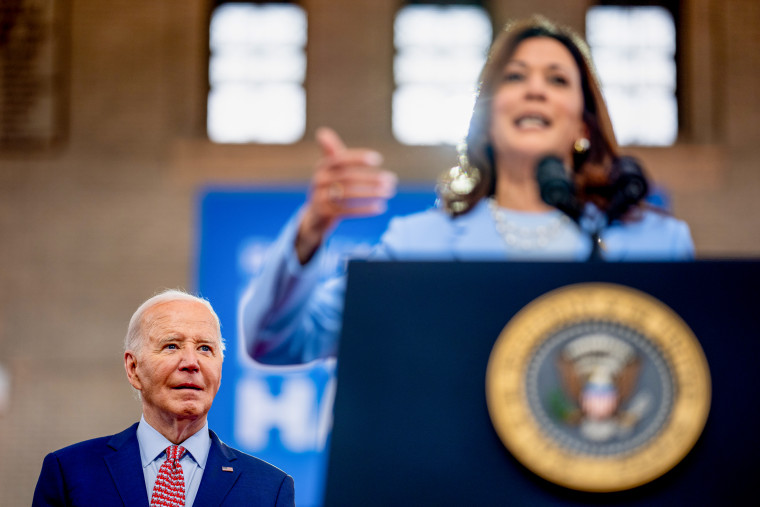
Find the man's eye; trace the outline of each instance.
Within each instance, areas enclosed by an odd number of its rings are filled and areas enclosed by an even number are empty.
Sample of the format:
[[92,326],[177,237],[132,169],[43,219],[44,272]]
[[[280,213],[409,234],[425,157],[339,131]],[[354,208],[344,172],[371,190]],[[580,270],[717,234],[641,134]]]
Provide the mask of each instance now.
[[176,349],[178,348],[176,344],[169,344],[164,348],[171,349]]
[[200,348],[201,351],[207,352],[211,352],[212,350],[210,346],[206,345],[202,345]]

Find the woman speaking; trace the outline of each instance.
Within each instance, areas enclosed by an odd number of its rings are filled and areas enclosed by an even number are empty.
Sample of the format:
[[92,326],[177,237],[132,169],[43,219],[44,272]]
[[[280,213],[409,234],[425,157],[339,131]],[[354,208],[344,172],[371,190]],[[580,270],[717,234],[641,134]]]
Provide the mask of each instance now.
[[[459,166],[445,173],[439,184],[439,207],[392,220],[372,258],[390,260],[586,260],[592,255],[608,261],[689,260],[695,252],[687,224],[639,202],[643,179],[636,173],[633,195],[620,185],[631,175],[631,162],[621,157],[586,43],[572,31],[539,16],[509,24],[496,38],[480,77],[480,85],[465,145],[461,148]],[[342,218],[380,214],[395,191],[395,175],[381,168],[382,156],[371,150],[347,149],[335,132],[323,128],[316,134],[324,155],[317,164],[307,202],[283,230],[261,273],[245,296],[241,306],[241,324],[248,353],[257,361],[272,364],[296,364],[336,355],[346,281],[341,277],[321,282],[319,259],[326,236]],[[559,183],[573,190],[558,207],[548,205],[535,169],[548,161],[560,170]]]

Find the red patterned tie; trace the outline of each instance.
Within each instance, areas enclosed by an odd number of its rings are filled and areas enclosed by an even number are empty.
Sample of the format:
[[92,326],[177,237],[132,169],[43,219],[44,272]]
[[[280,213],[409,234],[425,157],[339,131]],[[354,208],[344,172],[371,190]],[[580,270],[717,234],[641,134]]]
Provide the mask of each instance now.
[[179,461],[186,451],[184,447],[176,446],[171,446],[166,449],[166,459],[160,467],[151,498],[151,507],[184,507],[185,503],[185,487],[182,467]]

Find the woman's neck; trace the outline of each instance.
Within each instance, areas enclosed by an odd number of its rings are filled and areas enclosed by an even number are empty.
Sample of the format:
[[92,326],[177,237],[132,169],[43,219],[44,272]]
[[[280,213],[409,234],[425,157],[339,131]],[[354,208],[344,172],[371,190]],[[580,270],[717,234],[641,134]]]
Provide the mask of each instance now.
[[519,211],[542,212],[553,209],[541,200],[539,187],[535,175],[535,161],[526,159],[509,163],[497,164],[496,170],[497,176],[495,194],[496,203],[501,207]]

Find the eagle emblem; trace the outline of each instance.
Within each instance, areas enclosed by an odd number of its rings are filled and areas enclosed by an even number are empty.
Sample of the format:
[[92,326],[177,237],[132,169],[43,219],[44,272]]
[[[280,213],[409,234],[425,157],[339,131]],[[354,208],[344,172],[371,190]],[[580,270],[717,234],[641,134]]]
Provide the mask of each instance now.
[[561,403],[555,403],[555,407],[560,407],[554,415],[565,423],[579,426],[582,436],[594,441],[605,441],[617,436],[629,433],[646,408],[645,395],[638,395],[639,403],[627,410],[623,409],[635,391],[641,367],[641,357],[631,345],[612,335],[599,333],[576,338],[563,347],[557,361],[557,367],[563,390]]
[[486,395],[489,414],[498,435],[509,451],[528,468],[546,479],[566,487],[586,491],[620,491],[646,483],[670,470],[688,453],[703,429],[710,408],[710,379],[708,365],[698,341],[686,323],[665,304],[646,294],[626,286],[600,283],[583,283],[558,288],[530,302],[511,318],[494,344],[486,370]]

